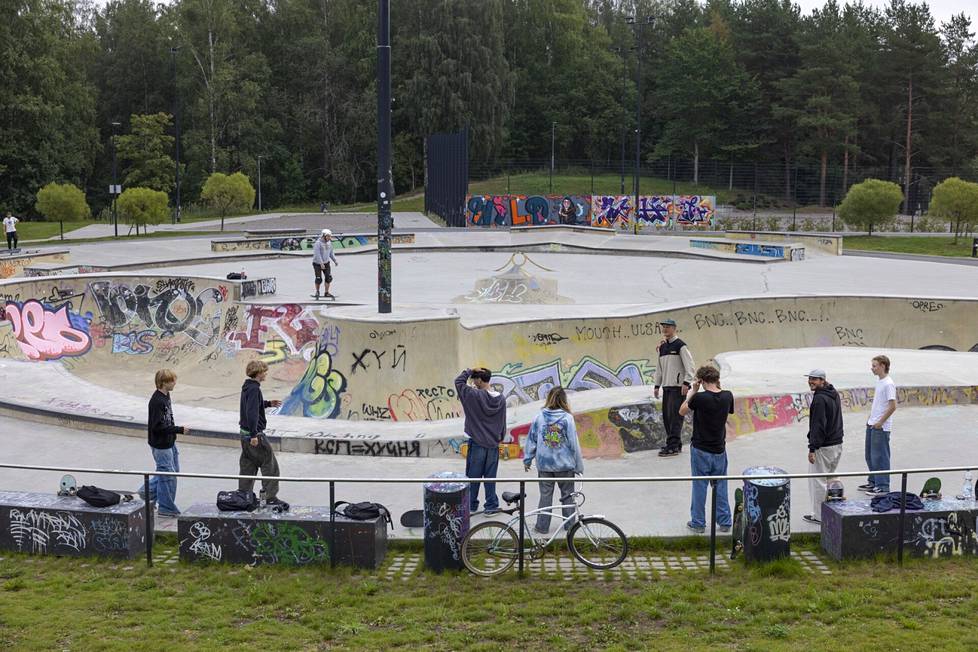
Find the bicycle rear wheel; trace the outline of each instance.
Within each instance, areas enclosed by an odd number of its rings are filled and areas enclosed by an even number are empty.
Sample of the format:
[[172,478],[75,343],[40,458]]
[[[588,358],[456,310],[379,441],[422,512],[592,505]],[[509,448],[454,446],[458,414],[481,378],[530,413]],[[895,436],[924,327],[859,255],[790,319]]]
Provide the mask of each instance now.
[[472,528],[463,541],[461,550],[463,563],[474,574],[487,577],[500,574],[512,567],[518,557],[519,544],[516,532],[505,523],[494,521],[488,521],[479,524]]
[[568,533],[567,538],[569,549],[577,559],[589,567],[597,569],[608,569],[613,568],[620,564],[626,557],[628,550],[627,538],[619,527],[606,519],[598,517],[586,517],[577,521]]

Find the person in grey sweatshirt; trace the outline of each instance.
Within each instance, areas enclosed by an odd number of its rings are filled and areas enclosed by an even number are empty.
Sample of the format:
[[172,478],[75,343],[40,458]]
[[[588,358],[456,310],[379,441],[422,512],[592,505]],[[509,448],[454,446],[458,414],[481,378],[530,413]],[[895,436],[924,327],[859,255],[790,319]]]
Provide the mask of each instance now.
[[[464,369],[455,379],[455,388],[464,411],[464,431],[469,440],[466,458],[466,476],[470,478],[496,478],[500,445],[506,433],[506,404],[503,396],[490,388],[491,372],[484,368]],[[497,513],[499,504],[495,489],[495,482],[485,482],[485,514]],[[471,513],[478,510],[479,483],[470,483],[470,503]],[[474,385],[467,384],[470,379]]]
[[320,294],[319,291],[322,281],[325,280],[325,285],[323,297],[327,298],[336,299],[330,292],[330,286],[332,282],[332,278],[330,265],[331,261],[338,266],[331,241],[332,237],[332,233],[330,229],[323,229],[320,238],[315,241],[313,248],[313,265],[315,277],[315,298],[319,298]]
[[[547,397],[544,408],[531,425],[524,451],[524,468],[528,471],[536,458],[539,478],[574,478],[575,473],[583,473],[583,459],[573,416],[570,411],[565,390],[559,386],[551,389]],[[574,481],[557,481],[560,490],[563,515],[568,518],[574,515]],[[554,480],[540,482],[540,497],[539,508],[550,508],[553,502]],[[534,528],[537,532],[547,534],[551,521],[551,512],[542,512],[537,515],[537,520]],[[569,529],[573,522],[568,520],[564,522],[564,529]]]

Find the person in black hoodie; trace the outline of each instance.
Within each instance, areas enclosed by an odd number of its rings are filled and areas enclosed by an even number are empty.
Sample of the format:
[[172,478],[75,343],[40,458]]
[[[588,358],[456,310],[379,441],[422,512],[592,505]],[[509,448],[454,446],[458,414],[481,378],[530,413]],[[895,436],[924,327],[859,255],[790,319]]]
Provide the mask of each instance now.
[[[271,477],[280,475],[276,457],[264,433],[267,423],[264,408],[281,406],[281,400],[264,401],[260,385],[267,377],[268,365],[262,361],[252,360],[246,367],[247,378],[243,384],[240,399],[240,418],[239,425],[242,450],[239,463],[240,475],[256,475],[260,469],[262,477]],[[262,486],[265,493],[266,504],[275,505],[287,510],[289,505],[277,498],[279,481],[262,479]],[[239,491],[253,492],[254,480],[240,479]]]
[[[179,457],[176,445],[176,435],[191,433],[188,427],[175,426],[170,395],[175,386],[177,377],[171,369],[161,369],[156,372],[155,377],[156,390],[148,403],[148,442],[153,455],[157,471],[168,472],[179,472]],[[180,511],[175,504],[177,478],[172,476],[152,476],[149,483],[150,499],[156,499],[160,516],[173,517],[179,516]],[[142,486],[138,492],[145,499]]]
[[[825,370],[815,369],[807,374],[808,383],[813,395],[809,410],[808,459],[810,466],[809,473],[826,473],[835,471],[840,461],[844,436],[841,398],[833,386],[827,382]],[[821,523],[821,508],[825,499],[827,483],[833,479],[829,477],[814,477],[809,479],[813,505],[813,513],[804,515],[803,519],[812,523]]]
[[[496,478],[500,445],[506,433],[506,404],[503,396],[490,388],[491,372],[484,368],[464,369],[454,380],[457,395],[462,404],[464,415],[464,432],[469,438],[466,459],[466,476],[470,478]],[[498,512],[499,505],[494,482],[485,482],[485,514]],[[479,483],[470,483],[470,511],[477,512]],[[471,378],[474,386],[466,384]]]

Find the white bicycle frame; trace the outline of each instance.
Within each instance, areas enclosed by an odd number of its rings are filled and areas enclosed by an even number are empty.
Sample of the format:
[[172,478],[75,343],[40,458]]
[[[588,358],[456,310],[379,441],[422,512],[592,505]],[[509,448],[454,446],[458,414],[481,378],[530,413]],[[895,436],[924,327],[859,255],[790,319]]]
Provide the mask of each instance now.
[[[575,483],[575,489],[572,493],[574,511],[571,516],[565,516],[562,511],[566,506],[561,503],[524,512],[522,519],[524,523],[524,537],[529,539],[533,548],[543,548],[549,546],[558,536],[569,520],[572,524],[578,520],[591,517],[600,518],[606,518],[601,514],[586,515],[581,513],[580,508],[585,503],[585,496],[582,491],[584,483]],[[550,513],[551,517],[560,519],[561,525],[542,543],[543,539],[538,539],[533,528],[529,526],[530,517],[545,513]],[[518,533],[521,516],[517,510],[505,524]],[[591,541],[596,544],[588,530],[584,528],[583,530]],[[564,532],[565,538],[568,532]],[[525,496],[522,500],[526,500]]]

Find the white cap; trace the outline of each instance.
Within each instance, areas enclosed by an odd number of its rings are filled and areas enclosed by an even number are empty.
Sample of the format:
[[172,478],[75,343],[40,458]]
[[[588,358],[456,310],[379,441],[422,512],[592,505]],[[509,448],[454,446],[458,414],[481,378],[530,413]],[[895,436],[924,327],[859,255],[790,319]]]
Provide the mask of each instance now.
[[324,229],[321,231],[321,235],[325,236],[326,235],[332,236],[332,231],[329,229]]

